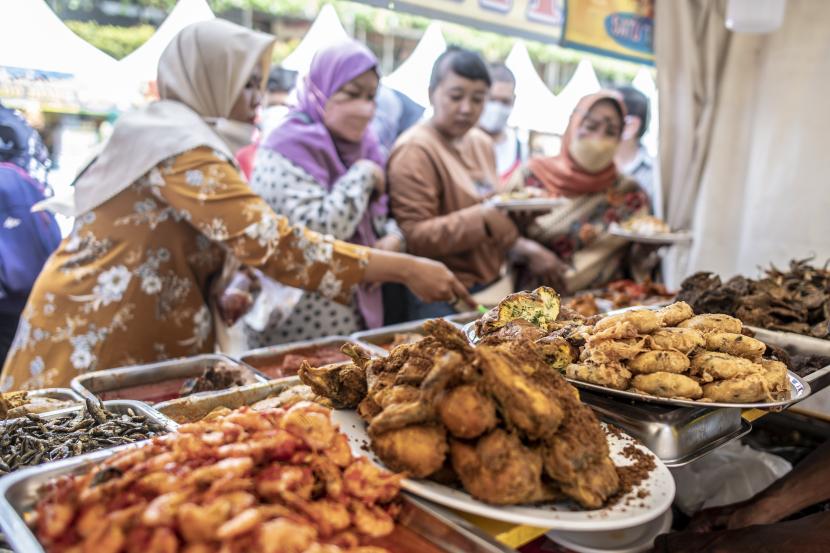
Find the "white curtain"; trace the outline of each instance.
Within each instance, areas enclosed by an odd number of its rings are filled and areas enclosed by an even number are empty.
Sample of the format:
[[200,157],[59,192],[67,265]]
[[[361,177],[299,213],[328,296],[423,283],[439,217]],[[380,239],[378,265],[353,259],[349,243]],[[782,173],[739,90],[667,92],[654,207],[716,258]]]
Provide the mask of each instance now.
[[774,263],[784,266],[790,258],[816,255],[822,263],[830,254],[830,158],[824,145],[830,122],[830,103],[826,100],[830,82],[830,35],[825,28],[830,16],[830,2],[815,0],[789,0],[783,26],[773,34],[755,35],[730,33],[724,26],[725,0],[684,0],[680,2],[658,2],[656,13],[656,48],[660,105],[660,159],[667,220],[675,229],[692,228],[695,239],[691,248],[684,251],[676,248],[668,260],[667,279],[674,286],[686,275],[697,270],[709,270],[727,277],[737,273],[756,276],[760,267]]

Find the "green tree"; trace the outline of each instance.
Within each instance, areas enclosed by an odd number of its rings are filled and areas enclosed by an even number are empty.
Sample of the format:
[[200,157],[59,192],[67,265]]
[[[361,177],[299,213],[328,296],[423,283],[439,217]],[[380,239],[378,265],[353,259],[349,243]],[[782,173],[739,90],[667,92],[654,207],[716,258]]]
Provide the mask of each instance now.
[[66,25],[74,32],[89,43],[117,59],[121,59],[136,49],[149,39],[156,30],[152,25],[143,25],[128,27],[101,25],[93,22],[65,21]]

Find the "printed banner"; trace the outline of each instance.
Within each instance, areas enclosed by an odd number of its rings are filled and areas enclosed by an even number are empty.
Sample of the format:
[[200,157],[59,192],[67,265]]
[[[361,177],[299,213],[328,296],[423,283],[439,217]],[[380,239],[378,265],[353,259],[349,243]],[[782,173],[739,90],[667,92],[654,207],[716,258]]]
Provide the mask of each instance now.
[[578,49],[641,63],[653,64],[654,0],[567,0],[566,4],[561,44],[565,47]]

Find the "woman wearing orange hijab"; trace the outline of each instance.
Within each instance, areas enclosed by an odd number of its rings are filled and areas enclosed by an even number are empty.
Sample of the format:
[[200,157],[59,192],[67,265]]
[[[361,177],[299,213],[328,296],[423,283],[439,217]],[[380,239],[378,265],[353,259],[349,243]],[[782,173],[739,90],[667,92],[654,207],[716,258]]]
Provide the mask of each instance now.
[[527,229],[528,236],[546,246],[557,254],[566,268],[563,277],[569,292],[600,286],[615,278],[621,277],[627,268],[628,241],[607,234],[608,225],[649,212],[648,198],[636,182],[618,173],[613,158],[621,140],[625,116],[625,110],[621,95],[611,91],[602,91],[585,97],[578,103],[563,137],[561,153],[555,157],[531,159],[511,182],[511,189],[541,188],[550,196],[568,198],[569,202],[536,219]]

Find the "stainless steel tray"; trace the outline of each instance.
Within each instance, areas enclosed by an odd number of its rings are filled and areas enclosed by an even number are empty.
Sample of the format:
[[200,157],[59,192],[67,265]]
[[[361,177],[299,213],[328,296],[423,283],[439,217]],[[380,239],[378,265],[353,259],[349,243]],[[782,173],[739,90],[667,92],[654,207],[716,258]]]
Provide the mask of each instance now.
[[248,371],[258,381],[266,381],[264,377],[249,367],[236,361],[225,355],[213,354],[205,354],[192,357],[165,361],[150,364],[91,372],[75,377],[71,382],[71,388],[85,397],[95,397],[100,396],[104,399],[122,399],[119,397],[111,398],[107,396],[125,394],[127,390],[133,389],[132,397],[126,398],[155,404],[147,386],[168,382],[170,390],[166,395],[178,396],[178,390],[186,379],[199,376],[206,367],[222,363]]
[[302,385],[299,378],[295,376],[235,388],[223,391],[195,395],[163,402],[155,405],[155,409],[160,413],[171,420],[181,422],[193,422],[201,419],[215,409],[221,407],[233,409],[258,402],[278,394],[289,388]]
[[[18,552],[43,553],[43,548],[25,522],[24,515],[35,507],[42,487],[51,480],[59,477],[82,474],[120,450],[136,446],[132,444],[100,451],[38,467],[33,467],[16,472],[0,480],[0,525],[10,545]],[[515,551],[502,545],[454,515],[423,500],[404,494],[399,523],[433,544],[438,548],[449,553],[507,553]]]
[[250,350],[238,356],[241,361],[254,369],[266,379],[273,378],[282,378],[283,376],[272,376],[262,369],[275,362],[277,358],[306,349],[325,346],[340,346],[347,343],[351,343],[360,346],[376,355],[386,355],[386,351],[374,345],[346,336],[331,336],[323,338],[296,342]]
[[[82,402],[83,398],[79,394],[68,388],[45,388],[41,389],[28,391],[26,393],[28,397],[36,397],[53,399],[59,401],[78,403]],[[35,413],[39,415],[44,415],[59,409],[52,409]]]
[[639,440],[669,467],[675,467],[687,464],[705,455],[728,442],[743,436],[751,430],[751,424],[741,419],[741,409],[723,408],[719,409],[676,407],[621,401],[617,398],[585,391],[580,391],[581,400],[592,407],[602,419],[618,427]]
[[[786,349],[792,353],[825,356],[830,357],[830,340],[826,340],[787,332],[772,331],[755,327],[747,327],[755,333],[756,338],[768,344]],[[814,394],[830,385],[830,365],[829,365],[802,377],[805,381],[809,383]]]
[[371,345],[388,353],[388,351],[382,346],[392,342],[397,334],[411,333],[425,335],[422,326],[427,319],[422,319],[378,328],[376,329],[363,331],[351,334],[351,338]]

